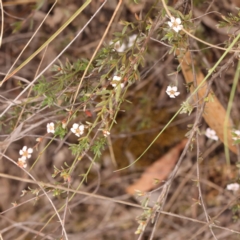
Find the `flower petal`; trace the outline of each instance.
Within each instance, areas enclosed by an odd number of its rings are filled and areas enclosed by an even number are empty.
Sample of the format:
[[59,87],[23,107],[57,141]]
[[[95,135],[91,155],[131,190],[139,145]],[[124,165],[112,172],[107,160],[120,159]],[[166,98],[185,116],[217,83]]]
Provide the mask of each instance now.
[[79,128],[80,131],[83,131],[84,129],[84,125],[80,125]]
[[176,92],[177,91],[177,87],[175,85],[174,87],[173,85],[172,90]]
[[31,148],[29,148],[27,152],[29,153],[33,153],[33,149]]
[[180,24],[178,27],[179,30],[182,30],[183,28],[182,24],[181,26]]
[[233,184],[228,184],[227,186],[227,190],[238,191],[239,189],[239,184],[237,183],[231,183]]
[[122,78],[118,76],[114,76],[113,79],[113,81],[120,81],[121,79]]
[[170,86],[168,86],[166,92],[173,90],[172,89],[172,87]]
[[72,127],[75,129],[77,129],[79,126],[79,124],[75,123],[74,123]]
[[176,33],[177,32],[179,31],[178,28],[178,27],[173,27],[173,29]]
[[175,20],[180,26],[181,22],[181,19],[180,18],[176,18]]
[[20,156],[22,157],[18,158],[18,162],[19,161],[25,162],[26,161],[26,157],[24,156]]

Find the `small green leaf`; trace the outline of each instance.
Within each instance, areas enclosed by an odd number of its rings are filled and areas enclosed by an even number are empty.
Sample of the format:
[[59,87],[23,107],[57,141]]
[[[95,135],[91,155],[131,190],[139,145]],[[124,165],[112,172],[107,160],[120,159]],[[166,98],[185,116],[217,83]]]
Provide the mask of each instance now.
[[13,30],[12,33],[15,33],[20,31],[22,27],[23,22],[21,21],[17,21],[17,22],[12,23],[14,24],[10,24],[13,26]]
[[103,106],[107,104],[107,101],[103,101],[99,103],[96,105],[96,108]]
[[117,84],[119,85],[114,89],[116,89],[116,93],[115,98],[116,102],[118,102],[120,97],[122,88],[121,89],[121,84]]

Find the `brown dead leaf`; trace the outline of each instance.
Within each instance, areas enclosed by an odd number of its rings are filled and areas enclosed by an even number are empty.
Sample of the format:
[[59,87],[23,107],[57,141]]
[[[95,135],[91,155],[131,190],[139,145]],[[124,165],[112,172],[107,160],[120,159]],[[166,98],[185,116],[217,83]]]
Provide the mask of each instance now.
[[174,147],[167,153],[162,157],[159,159],[146,169],[139,180],[138,180],[133,184],[128,187],[127,186],[126,192],[133,195],[136,189],[137,190],[144,192],[148,191],[156,187],[156,185],[154,181],[156,179],[160,182],[167,178],[167,177],[172,170],[175,164],[178,159],[180,152],[185,146],[188,139],[184,139],[183,141]]
[[240,7],[240,3],[239,0],[232,0],[232,3],[236,5],[234,6]]
[[[205,120],[211,129],[215,130],[217,135],[222,142],[224,143],[224,124],[226,113],[226,111],[212,91],[211,91],[209,95],[209,100],[206,104],[203,116]],[[191,67],[191,59],[190,54],[188,51],[184,56],[184,58],[179,60],[186,83],[190,83],[193,81],[194,77]],[[227,126],[228,132],[228,148],[232,151],[237,154],[237,148],[233,144],[232,136],[231,131],[233,127],[230,119]],[[202,72],[196,67],[196,76],[197,86],[201,83],[204,78],[204,76]],[[198,91],[199,100],[200,99],[204,100],[203,99],[207,90],[207,86],[205,83]],[[193,88],[191,88],[191,91],[193,91]]]

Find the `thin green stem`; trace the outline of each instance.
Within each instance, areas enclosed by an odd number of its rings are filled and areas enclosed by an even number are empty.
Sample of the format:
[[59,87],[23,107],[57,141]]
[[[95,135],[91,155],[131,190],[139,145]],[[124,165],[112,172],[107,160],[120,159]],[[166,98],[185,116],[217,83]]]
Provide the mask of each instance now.
[[55,135],[44,148],[41,152],[42,153],[39,153],[37,158],[34,162],[29,170],[29,172],[30,172],[38,161],[42,154],[50,145],[56,137]]
[[227,108],[226,115],[224,122],[224,146],[226,161],[229,166],[230,164],[230,156],[228,146],[228,128],[227,128],[230,117],[230,113],[232,108],[233,101],[235,94],[237,86],[239,80],[240,72],[240,61],[239,59],[238,63],[234,78],[233,85],[231,90],[228,104]]

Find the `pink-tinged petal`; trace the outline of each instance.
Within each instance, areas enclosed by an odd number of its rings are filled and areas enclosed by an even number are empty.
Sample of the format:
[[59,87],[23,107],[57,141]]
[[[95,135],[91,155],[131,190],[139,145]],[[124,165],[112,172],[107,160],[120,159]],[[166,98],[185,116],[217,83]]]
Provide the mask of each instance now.
[[17,160],[20,161],[25,162],[26,161],[26,157],[24,156],[23,156]]
[[209,134],[214,135],[216,134],[215,130],[211,129],[209,129]]
[[174,87],[173,85],[172,90],[176,92],[177,91],[177,87],[175,85]]
[[227,190],[238,191],[240,186],[239,185],[238,183],[233,183],[228,185],[227,186]]
[[21,167],[26,168],[27,166],[26,162],[19,159],[18,162],[18,166]]
[[207,128],[205,132],[205,135],[210,139],[214,139],[212,140],[218,141],[218,136],[217,136],[215,131],[213,129]]

